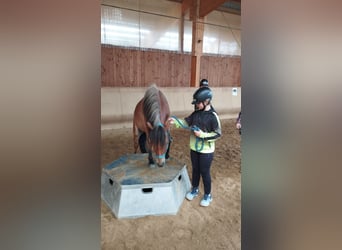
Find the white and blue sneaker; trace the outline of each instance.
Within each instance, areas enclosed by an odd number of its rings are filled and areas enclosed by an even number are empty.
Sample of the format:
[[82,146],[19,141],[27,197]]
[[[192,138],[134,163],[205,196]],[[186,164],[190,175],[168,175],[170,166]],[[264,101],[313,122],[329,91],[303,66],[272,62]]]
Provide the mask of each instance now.
[[187,193],[186,195],[186,199],[190,200],[189,201],[193,200],[197,195],[198,197],[199,191],[200,190],[196,187],[197,188],[192,188],[192,191]]
[[200,203],[201,206],[205,206],[205,207],[209,206],[212,201],[212,197],[211,194],[205,194],[203,197],[203,198]]

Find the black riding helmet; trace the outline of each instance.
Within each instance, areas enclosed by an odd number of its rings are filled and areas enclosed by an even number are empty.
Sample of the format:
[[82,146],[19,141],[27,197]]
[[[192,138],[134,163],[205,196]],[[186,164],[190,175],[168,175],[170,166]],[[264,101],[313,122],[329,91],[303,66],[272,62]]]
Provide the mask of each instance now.
[[212,98],[212,92],[210,88],[208,87],[204,87],[197,89],[195,93],[193,95],[193,99],[192,104],[194,104],[202,102],[208,99],[211,100]]
[[199,86],[202,87],[206,87],[204,86],[208,87],[209,85],[209,83],[207,79],[202,79],[200,82]]

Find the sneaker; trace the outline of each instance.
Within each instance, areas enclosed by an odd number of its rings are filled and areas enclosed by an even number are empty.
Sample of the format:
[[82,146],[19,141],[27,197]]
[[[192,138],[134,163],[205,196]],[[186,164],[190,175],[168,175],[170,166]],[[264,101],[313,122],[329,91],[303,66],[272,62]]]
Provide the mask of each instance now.
[[186,195],[186,199],[190,200],[189,201],[193,200],[197,195],[198,197],[199,191],[199,189],[197,188],[193,188],[192,191],[187,193]]
[[211,201],[212,203],[212,198],[211,194],[205,194],[203,198],[200,203],[201,206],[205,206],[205,207],[210,205]]

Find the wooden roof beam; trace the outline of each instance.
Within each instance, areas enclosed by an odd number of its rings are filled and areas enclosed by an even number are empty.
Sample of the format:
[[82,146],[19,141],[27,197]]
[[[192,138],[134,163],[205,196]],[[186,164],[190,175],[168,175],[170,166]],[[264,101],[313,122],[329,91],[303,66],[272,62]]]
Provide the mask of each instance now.
[[202,0],[200,1],[199,12],[199,18],[203,18],[204,17],[212,11],[216,9],[222,5],[222,4],[226,2],[225,0]]
[[182,5],[182,13],[184,13],[190,8],[191,8],[193,0],[183,0]]

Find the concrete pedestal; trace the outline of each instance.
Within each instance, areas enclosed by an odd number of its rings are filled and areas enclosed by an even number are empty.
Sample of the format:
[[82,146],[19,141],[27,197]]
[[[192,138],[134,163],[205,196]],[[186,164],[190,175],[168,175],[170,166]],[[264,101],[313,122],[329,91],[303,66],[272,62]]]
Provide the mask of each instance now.
[[121,157],[117,160],[108,165],[102,170],[101,183],[101,195],[102,199],[111,210],[117,218],[129,218],[140,217],[150,215],[176,215],[185,197],[186,193],[190,190],[191,186],[188,174],[186,169],[186,165],[180,163],[173,158],[167,159],[165,167],[160,167],[150,168],[147,163],[147,154],[129,154]]

